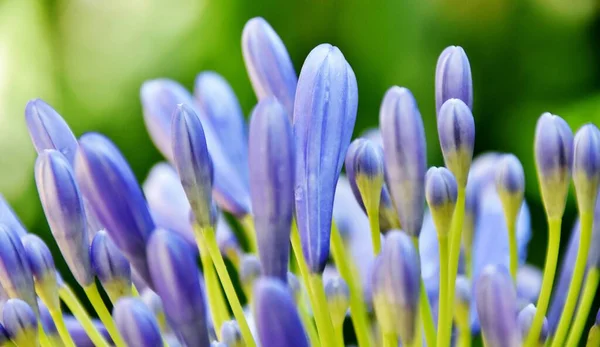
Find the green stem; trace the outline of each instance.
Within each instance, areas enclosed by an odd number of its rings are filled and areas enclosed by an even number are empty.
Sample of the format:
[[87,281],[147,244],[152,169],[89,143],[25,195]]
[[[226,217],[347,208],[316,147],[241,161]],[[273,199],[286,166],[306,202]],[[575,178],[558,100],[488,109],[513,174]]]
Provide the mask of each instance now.
[[464,249],[465,261],[465,269],[466,275],[470,282],[472,283],[472,275],[473,277],[472,271],[473,273],[472,264],[472,251],[469,247]]
[[509,245],[510,257],[510,272],[513,279],[514,283],[516,283],[518,267],[518,253],[516,231],[516,218],[511,221],[507,220],[508,230]]
[[309,337],[310,342],[310,346],[316,347],[320,347],[319,338],[315,327],[313,321],[308,312],[303,299],[300,299],[301,302],[298,303],[298,308],[300,317],[307,332]]
[[458,338],[457,347],[471,347],[471,337],[469,313],[470,308],[468,303],[464,304],[457,303],[456,306],[455,319],[458,331]]
[[[448,290],[447,297],[448,307],[448,316],[445,317],[447,321],[442,326],[437,328],[446,331],[450,331],[452,326],[452,321],[454,312],[455,285],[458,269],[462,237],[462,233],[465,210],[465,188],[459,186],[457,200],[454,213],[452,219],[450,233],[450,244],[448,283],[447,282]],[[443,343],[437,347],[444,347],[449,345],[450,341],[448,340],[437,340]],[[449,339],[449,334],[444,336],[444,337]]]
[[61,310],[49,310],[51,316],[57,329],[59,335],[65,347],[75,347],[75,344],[70,335],[64,322],[63,316]]
[[448,267],[443,265],[448,263],[449,252],[448,237],[444,235],[438,235],[440,263],[440,279],[439,302],[438,327],[437,344],[439,347],[450,345],[451,325],[446,324],[449,320],[451,323],[453,319],[449,319],[450,311],[450,303],[449,305],[450,298],[448,294],[449,285],[448,278]]
[[95,327],[90,317],[72,291],[68,286],[59,287],[59,298],[62,300],[82,326],[90,339],[91,339],[94,345],[98,347],[109,347],[108,343]]
[[248,214],[241,219],[241,223],[246,237],[248,241],[249,249],[249,253],[253,253],[253,254],[257,253],[257,245],[256,234],[253,220],[252,215]]
[[89,300],[108,332],[113,342],[117,347],[126,346],[126,345],[116,327],[112,318],[101,297],[96,284],[93,281],[91,284],[83,288]]
[[394,332],[391,333],[384,333],[383,336],[383,347],[397,347],[398,345],[397,338]]
[[566,346],[576,346],[579,342],[583,330],[596,294],[600,277],[600,269],[596,268],[592,268],[588,273],[582,296],[580,302],[578,310],[575,316],[575,320],[568,337]]
[[[428,296],[427,293],[422,276],[420,276],[420,284],[419,307],[421,319],[425,333],[425,337],[427,346],[436,347],[436,329],[434,323]],[[419,245],[417,236],[412,238],[415,249],[419,252]]]
[[556,269],[557,262],[560,243],[561,225],[562,221],[561,218],[551,218],[548,220],[549,230],[549,236],[542,285],[536,307],[536,312],[524,346],[537,346],[537,341],[539,341],[539,336],[550,300]]
[[344,323],[338,325],[334,325],[333,327],[334,331],[335,341],[337,346],[345,346],[344,343],[343,324]]
[[352,257],[348,255],[342,238],[335,224],[332,224],[331,241],[331,249],[335,264],[341,276],[346,282],[348,286],[350,294],[350,305],[351,317],[358,342],[359,347],[366,347],[371,345],[371,337],[369,331],[369,325],[367,313],[363,298],[363,292],[362,285],[355,266]]
[[43,328],[43,324],[42,324],[41,320],[38,320],[38,339],[41,347],[52,347],[52,346],[49,341],[48,337],[45,332]]
[[378,205],[368,210],[368,217],[370,226],[372,241],[373,251],[375,255],[379,255],[381,248],[380,223],[379,222],[379,204],[375,204]]
[[591,242],[593,219],[593,215],[590,211],[580,213],[580,242],[572,277],[566,301],[563,310],[555,335],[552,347],[562,346],[568,331],[573,313],[576,306],[586,268],[587,259]]
[[595,325],[590,329],[587,342],[586,347],[596,347],[600,346],[600,327]]
[[314,296],[317,305],[313,307],[319,328],[319,332],[322,346],[335,346],[335,337],[333,331],[333,327],[329,313],[326,309],[327,307],[327,301],[323,286],[321,274],[310,274],[309,281],[310,289]]
[[215,231],[212,227],[204,229],[202,233],[206,242],[207,247],[219,277],[223,285],[227,299],[229,302],[235,318],[238,323],[243,338],[247,347],[255,347],[255,342],[253,338],[249,327],[245,318],[243,310],[222,257],[216,241]]

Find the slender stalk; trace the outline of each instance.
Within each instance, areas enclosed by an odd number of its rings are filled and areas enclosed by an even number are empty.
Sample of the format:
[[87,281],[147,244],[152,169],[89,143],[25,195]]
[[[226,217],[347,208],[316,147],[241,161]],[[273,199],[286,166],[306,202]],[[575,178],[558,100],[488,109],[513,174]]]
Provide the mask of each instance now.
[[370,226],[372,241],[374,255],[378,255],[380,253],[381,249],[380,222],[379,224],[379,203],[368,210],[368,217]]
[[451,333],[451,325],[445,323],[449,321],[452,322],[452,318],[447,317],[452,314],[449,311],[451,308],[449,303],[450,299],[448,292],[449,287],[448,276],[448,267],[443,265],[448,263],[449,252],[448,237],[443,235],[438,235],[440,263],[440,279],[439,302],[438,327],[437,346],[443,347],[444,346],[449,346]]
[[302,298],[298,304],[298,309],[300,317],[307,332],[309,337],[310,342],[310,346],[316,347],[320,347],[319,338],[315,327],[313,321],[308,312],[303,300]]
[[[444,329],[444,331],[450,331],[452,326],[452,321],[454,314],[455,285],[458,269],[462,237],[463,223],[465,211],[465,187],[459,187],[455,210],[452,219],[450,233],[450,250],[448,266],[449,266],[447,301],[449,306],[446,321],[439,329]],[[444,347],[449,345],[450,341],[444,339],[439,347]],[[444,337],[449,339],[449,334]]]
[[335,340],[337,346],[345,346],[344,343],[343,324],[344,323],[337,325],[333,325]]
[[596,347],[600,346],[600,329],[598,326],[594,325],[590,330],[587,341],[586,346],[587,347]]
[[[428,346],[436,347],[436,329],[434,323],[430,305],[429,300],[422,276],[420,276],[420,284],[419,307],[421,319],[425,333],[425,337],[427,345]],[[418,238],[414,236],[412,240],[416,250],[419,251]]]
[[212,260],[205,241],[202,235],[202,232],[198,226],[194,226],[195,236],[196,241],[200,254],[203,271],[209,304],[209,308],[215,329],[218,338],[220,338],[222,324],[229,319],[229,313],[220,286],[219,280],[215,272]]
[[255,342],[253,338],[249,327],[244,315],[243,309],[241,305],[219,249],[216,240],[215,230],[211,227],[203,230],[202,234],[206,243],[207,248],[217,272],[218,275],[223,285],[227,299],[232,309],[235,318],[238,323],[243,338],[247,347],[255,347]]
[[109,347],[109,345],[93,324],[92,320],[79,301],[72,291],[68,286],[59,287],[59,298],[62,300],[82,326],[88,336],[97,347]]
[[577,312],[575,316],[575,320],[573,324],[567,340],[567,346],[574,346],[578,345],[582,333],[597,291],[600,278],[600,269],[596,268],[592,268],[588,273],[583,292]]
[[580,291],[582,282],[585,274],[587,260],[592,236],[593,214],[590,212],[584,212],[580,214],[580,241],[579,248],[567,297],[563,310],[554,338],[552,347],[556,347],[563,346],[570,324]]
[[106,307],[101,297],[96,284],[92,282],[93,283],[83,288],[90,302],[94,308],[100,319],[104,325],[112,339],[114,344],[118,347],[125,347],[126,345],[116,327],[110,313]]
[[38,319],[38,339],[41,347],[53,347],[50,343],[48,337],[45,332],[43,328],[43,324],[42,324],[41,320]]
[[548,220],[549,228],[549,236],[542,285],[536,308],[536,312],[529,333],[525,342],[524,346],[536,346],[546,313],[549,303],[555,276],[557,262],[560,242],[561,225],[562,221],[560,218],[551,218]]
[[397,338],[395,334],[396,333],[384,333],[383,336],[383,347],[397,347],[398,345]]
[[246,238],[248,241],[249,249],[250,253],[256,253],[258,248],[257,247],[256,234],[253,220],[251,215],[249,214],[241,218],[240,222],[242,225]]
[[507,219],[508,231],[509,244],[510,262],[510,272],[514,282],[516,283],[518,267],[518,251],[517,247],[516,226],[516,218],[509,222]]
[[49,310],[50,314],[57,329],[59,335],[65,347],[75,347],[75,344],[70,335],[64,322],[64,318],[59,308],[58,310]]
[[332,224],[331,241],[331,249],[335,264],[341,276],[346,282],[348,286],[350,294],[350,303],[351,317],[357,338],[359,347],[366,347],[371,345],[371,337],[369,331],[369,325],[366,308],[364,302],[362,285],[354,264],[351,257],[347,254],[343,240],[335,224]]
[[465,269],[466,275],[470,282],[471,281],[472,281],[473,272],[472,257],[472,250],[469,248],[465,247],[464,251],[465,261]]

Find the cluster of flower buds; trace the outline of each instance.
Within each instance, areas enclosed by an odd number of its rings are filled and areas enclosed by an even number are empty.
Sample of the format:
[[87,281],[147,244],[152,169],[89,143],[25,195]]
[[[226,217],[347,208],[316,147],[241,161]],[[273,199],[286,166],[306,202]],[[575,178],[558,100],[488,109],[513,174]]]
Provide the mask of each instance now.
[[[350,143],[357,115],[358,91],[356,76],[339,47],[321,43],[309,53],[298,75],[282,40],[263,18],[253,18],[246,24],[242,36],[243,58],[258,101],[247,123],[232,87],[216,72],[203,72],[196,77],[193,94],[173,80],[161,79],[144,82],[140,93],[143,115],[150,136],[167,161],[154,166],[141,187],[117,145],[99,133],[86,133],[77,139],[61,116],[42,100],[31,100],[25,108],[25,118],[36,151],[35,180],[53,241],[28,233],[6,201],[0,196],[0,346],[190,346],[262,347],[419,346],[470,346],[474,337],[481,335],[486,346],[576,346],[582,338],[600,282],[600,204],[596,198],[600,182],[600,131],[592,124],[585,125],[574,135],[565,120],[546,112],[538,120],[535,136],[535,163],[550,231],[544,272],[524,263],[531,232],[529,211],[525,200],[525,174],[519,159],[512,154],[486,153],[474,158],[475,127],[470,63],[462,47],[447,47],[439,57],[435,77],[437,133],[445,167],[428,167],[424,121],[415,98],[409,89],[393,85],[384,95],[380,110],[380,129],[371,129]],[[555,284],[562,217],[571,179],[575,186],[579,215]],[[63,282],[47,242],[56,243],[75,281]],[[600,323],[598,317],[588,335],[588,346],[600,346]],[[96,312],[89,314],[70,286],[79,285]],[[102,297],[96,278],[107,298]]]

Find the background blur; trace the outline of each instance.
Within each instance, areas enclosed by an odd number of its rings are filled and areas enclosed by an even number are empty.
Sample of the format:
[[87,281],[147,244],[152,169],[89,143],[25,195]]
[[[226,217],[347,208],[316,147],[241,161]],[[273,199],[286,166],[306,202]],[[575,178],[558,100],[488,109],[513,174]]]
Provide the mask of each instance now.
[[[140,180],[144,179],[151,165],[162,159],[150,141],[142,120],[138,88],[144,80],[160,77],[172,78],[191,88],[195,75],[203,70],[217,70],[232,84],[247,114],[256,102],[243,64],[240,43],[242,28],[249,17],[264,16],[281,36],[298,71],[308,52],[319,43],[326,42],[339,46],[356,73],[359,87],[359,113],[355,135],[377,123],[379,106],[386,89],[395,84],[411,88],[418,101],[426,125],[430,166],[442,164],[435,126],[434,99],[434,72],[438,55],[447,45],[462,45],[470,58],[474,83],[477,152],[494,150],[514,152],[522,161],[527,175],[527,198],[533,214],[534,237],[530,245],[530,262],[543,267],[546,244],[545,220],[539,197],[532,155],[534,127],[538,116],[545,111],[561,115],[576,129],[585,122],[597,122],[600,116],[600,6],[596,0],[472,0],[386,1],[280,1],[112,0],[0,0],[0,192],[8,198],[30,231],[40,234],[49,232],[36,193],[33,176],[34,150],[26,130],[23,111],[28,99],[41,97],[55,107],[67,120],[77,136],[92,130],[106,133],[120,147]],[[576,212],[572,195],[564,224],[563,247]]]

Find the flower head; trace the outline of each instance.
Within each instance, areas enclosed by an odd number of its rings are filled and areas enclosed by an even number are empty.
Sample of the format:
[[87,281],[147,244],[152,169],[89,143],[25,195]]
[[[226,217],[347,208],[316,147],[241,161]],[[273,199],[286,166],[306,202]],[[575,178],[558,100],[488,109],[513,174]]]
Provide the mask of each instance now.
[[469,61],[463,48],[459,46],[449,46],[441,53],[436,66],[435,83],[435,88],[436,110],[439,112],[444,102],[452,98],[462,100],[471,110],[473,106],[473,89],[470,65]]
[[95,274],[110,298],[112,302],[116,302],[121,296],[130,296],[132,284],[130,264],[105,231],[103,230],[96,234],[90,246],[90,252],[91,264]]
[[450,226],[454,212],[457,196],[457,184],[455,179],[451,172],[445,168],[439,168],[433,167],[428,170],[426,175],[425,196],[435,223],[438,234],[445,236],[450,232]]
[[350,294],[348,286],[340,276],[329,278],[324,285],[324,289],[327,301],[328,307],[332,322],[335,326],[339,326],[343,324],[347,312],[349,308]]
[[599,184],[600,186],[600,131],[594,124],[586,124],[578,130],[574,139],[573,152],[573,180],[576,190],[579,209],[583,212],[589,212],[593,210],[596,200]]
[[113,316],[115,323],[125,342],[131,346],[138,346],[159,347],[163,346],[160,330],[157,322],[153,314],[141,300],[133,298],[122,298],[116,302],[113,311]]
[[24,301],[19,299],[9,299],[3,306],[2,315],[4,326],[11,340],[18,346],[30,346],[32,341],[37,341],[38,337],[38,321],[36,317],[36,314],[30,305]]
[[27,234],[20,239],[32,273],[37,294],[43,299],[45,303],[53,309],[58,309],[60,306],[58,292],[57,278],[55,264],[51,253],[49,249],[42,239],[33,234]]

